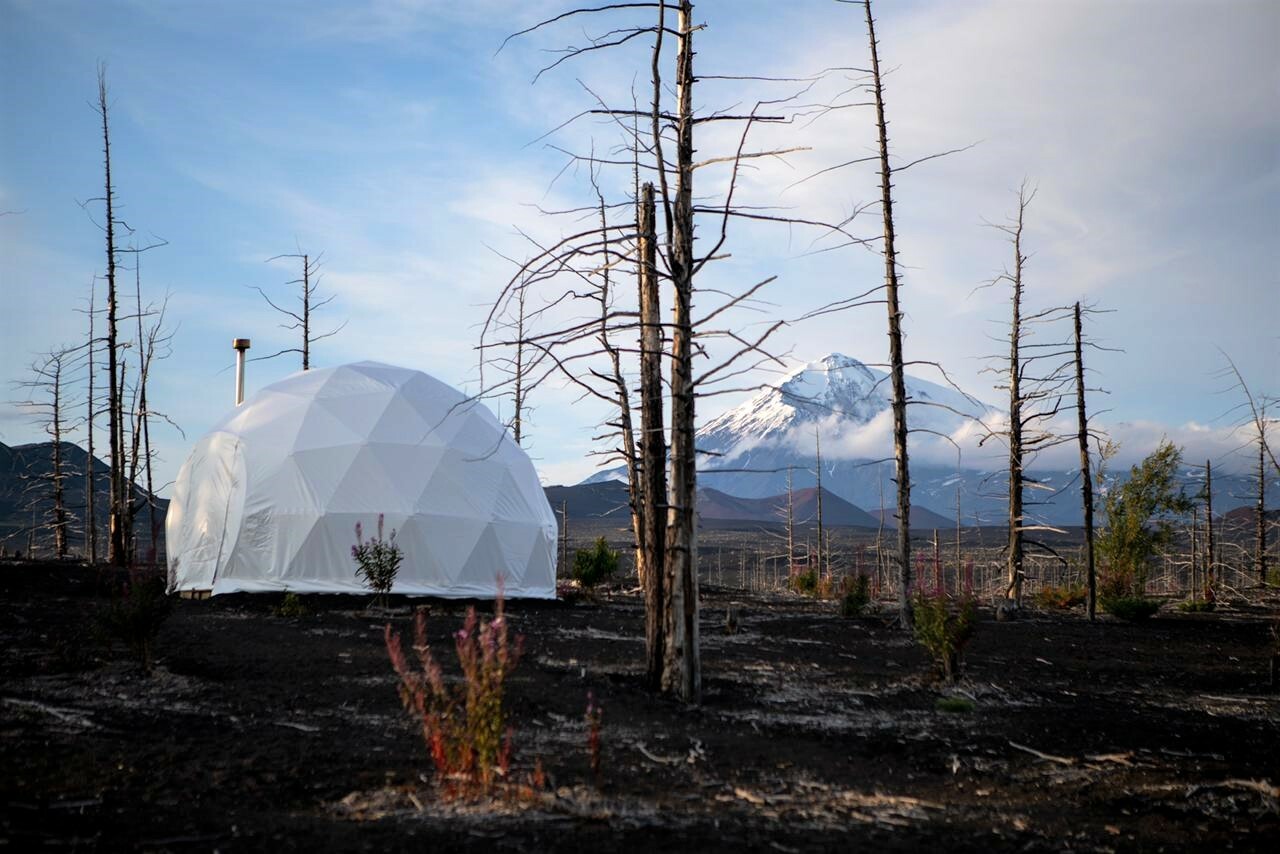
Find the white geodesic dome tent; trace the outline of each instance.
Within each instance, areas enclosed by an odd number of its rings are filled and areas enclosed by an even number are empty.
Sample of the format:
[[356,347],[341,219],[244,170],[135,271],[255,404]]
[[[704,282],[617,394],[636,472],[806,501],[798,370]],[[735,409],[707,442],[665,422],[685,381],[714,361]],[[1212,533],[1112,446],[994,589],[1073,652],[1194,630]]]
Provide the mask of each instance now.
[[500,574],[508,597],[554,598],[557,525],[531,462],[486,407],[422,372],[370,361],[299,373],[262,389],[234,410],[197,443],[174,484],[166,522],[170,590],[222,593],[241,591],[356,592],[364,590],[351,554],[357,521],[369,537],[381,513],[405,555],[392,592],[450,597],[493,597]]

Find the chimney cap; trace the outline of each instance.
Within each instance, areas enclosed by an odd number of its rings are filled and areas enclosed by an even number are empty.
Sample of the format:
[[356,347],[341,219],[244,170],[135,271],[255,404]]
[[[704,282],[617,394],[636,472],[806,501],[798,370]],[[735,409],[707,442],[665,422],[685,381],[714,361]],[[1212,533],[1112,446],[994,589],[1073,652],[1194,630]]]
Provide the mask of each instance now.
[[250,339],[246,338],[235,338],[233,341],[233,349],[240,351],[250,349],[251,343]]

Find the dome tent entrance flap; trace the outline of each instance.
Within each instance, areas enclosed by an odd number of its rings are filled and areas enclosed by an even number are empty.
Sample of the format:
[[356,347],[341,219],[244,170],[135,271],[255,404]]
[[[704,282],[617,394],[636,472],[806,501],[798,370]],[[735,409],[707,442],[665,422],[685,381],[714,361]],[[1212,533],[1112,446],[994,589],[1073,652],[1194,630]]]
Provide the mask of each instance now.
[[554,598],[557,526],[531,462],[485,406],[422,372],[371,362],[300,372],[261,390],[224,418],[197,443],[175,482],[166,523],[170,586],[173,590],[340,592],[364,591],[351,556],[357,521],[371,532],[380,513],[405,555],[392,592],[450,597],[493,597],[500,574],[508,597]]

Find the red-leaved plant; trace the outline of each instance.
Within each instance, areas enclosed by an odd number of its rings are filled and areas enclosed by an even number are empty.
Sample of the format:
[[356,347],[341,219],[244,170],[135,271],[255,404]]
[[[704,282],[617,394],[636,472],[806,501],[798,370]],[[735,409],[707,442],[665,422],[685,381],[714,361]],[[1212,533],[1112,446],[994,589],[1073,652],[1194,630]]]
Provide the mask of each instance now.
[[400,680],[399,691],[404,706],[420,725],[422,735],[434,765],[437,783],[447,797],[486,795],[493,790],[496,779],[507,779],[512,751],[512,729],[506,726],[503,702],[505,682],[517,664],[524,640],[519,635],[511,642],[504,610],[503,587],[499,578],[493,620],[480,620],[474,607],[468,609],[462,628],[453,634],[462,681],[446,682],[440,663],[433,654],[426,637],[426,608],[419,608],[416,613],[414,650],[419,666],[411,665],[402,647],[399,634],[386,625],[385,640],[390,660]]
[[593,692],[589,690],[587,696],[587,704],[585,716],[587,731],[587,744],[591,771],[598,785],[601,769],[601,732],[603,713],[601,705],[596,701]]

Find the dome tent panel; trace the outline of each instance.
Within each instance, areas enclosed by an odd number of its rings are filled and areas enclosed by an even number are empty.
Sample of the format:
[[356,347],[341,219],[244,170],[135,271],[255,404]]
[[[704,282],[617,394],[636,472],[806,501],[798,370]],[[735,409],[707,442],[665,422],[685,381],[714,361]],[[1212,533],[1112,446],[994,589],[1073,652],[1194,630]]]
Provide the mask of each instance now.
[[382,387],[374,391],[352,395],[348,397],[328,397],[318,398],[312,402],[312,406],[344,425],[359,440],[371,439],[373,427],[383,416],[388,407],[396,396],[396,389],[389,387]]
[[246,481],[244,460],[240,450],[238,437],[224,432],[214,432],[202,438],[183,467],[175,484],[166,521],[166,543],[182,543],[181,553],[175,555],[172,547],[168,546],[170,589],[210,589],[224,556],[232,552],[238,532]]
[[[293,441],[288,450],[299,451],[321,450],[338,446],[360,445],[365,439],[364,434],[352,427],[335,413],[332,406],[325,406],[316,401],[309,401],[306,405],[302,422]],[[277,437],[263,429],[263,435],[257,437],[262,441],[272,441]]]
[[[408,401],[402,393],[390,396],[366,431],[366,435],[369,441],[375,443],[417,446],[426,444],[434,432],[419,410]],[[441,439],[427,445],[439,448],[445,447],[445,442]]]
[[[381,512],[405,554],[393,591],[448,596],[493,596],[496,576],[505,575],[512,596],[554,598],[555,520],[530,461],[486,407],[420,372],[368,362],[300,373],[265,388],[224,419],[220,426],[236,443],[243,468],[235,513],[222,523],[227,532],[218,549],[184,533],[183,518],[208,513],[218,488],[189,462],[175,487],[168,523],[171,564],[178,589],[208,589],[211,577],[215,594],[234,590],[363,591],[350,553],[356,520],[372,536]],[[177,581],[179,567],[202,560],[211,567],[199,580]]]
[[[286,458],[295,466],[301,479],[305,484],[307,502],[289,509],[299,512],[310,511],[314,513],[321,512],[335,503],[341,485],[361,449],[358,444],[295,451]],[[289,496],[267,489],[265,482],[260,493],[262,499],[278,506],[283,505]],[[263,469],[269,467],[278,470],[285,465],[285,460],[262,462]]]

